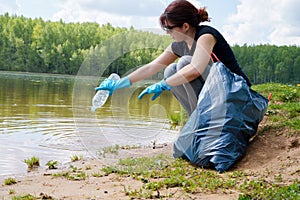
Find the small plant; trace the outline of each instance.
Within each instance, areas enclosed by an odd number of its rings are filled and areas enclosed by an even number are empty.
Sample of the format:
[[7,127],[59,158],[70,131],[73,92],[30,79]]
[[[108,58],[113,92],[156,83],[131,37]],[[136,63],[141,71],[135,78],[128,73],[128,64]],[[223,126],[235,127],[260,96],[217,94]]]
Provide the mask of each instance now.
[[285,134],[288,136],[292,136],[299,135],[300,125],[299,121],[300,107],[299,100],[300,102],[300,92],[299,87],[295,86],[275,83],[270,83],[266,84],[254,85],[253,89],[259,92],[265,96],[265,97],[272,92],[272,97],[270,101],[268,106],[268,110],[266,114],[268,117],[268,121],[266,122],[265,127],[268,127],[274,131],[272,132],[276,132],[280,133],[280,130],[286,129]]
[[85,168],[85,170],[91,170],[93,168],[89,165],[88,164]]
[[136,149],[138,149],[143,148],[139,145],[135,145],[129,146],[131,145],[124,145],[126,146],[121,146],[120,149],[127,150]]
[[12,185],[17,183],[16,179],[12,178],[8,178],[4,180],[4,185]]
[[39,167],[40,165],[39,158],[34,156],[28,159],[26,159],[23,161],[27,164],[28,168],[29,169],[33,169],[35,167]]
[[51,160],[47,162],[46,165],[47,167],[48,165],[48,169],[57,169],[58,161],[52,160]]
[[295,102],[297,98],[297,90],[290,87],[287,87],[284,92],[280,95],[280,100],[284,102]]
[[67,179],[72,180],[83,180],[85,179],[87,175],[81,168],[77,168],[76,166],[71,165],[68,172],[64,175]]
[[9,191],[9,195],[15,194],[15,190],[11,189]]
[[66,179],[76,181],[81,180],[85,180],[87,176],[87,174],[81,169],[83,168],[77,168],[76,166],[70,165],[69,170],[65,172],[60,173],[52,174],[52,176],[57,177],[65,177]]
[[23,196],[16,196],[12,197],[12,200],[33,200],[38,199],[36,197],[29,194],[27,194]]
[[169,119],[172,121],[170,122],[172,126],[176,126],[180,125],[181,121],[181,114],[180,113],[176,113],[174,114],[170,114]]
[[177,127],[178,126],[182,126],[187,122],[188,118],[187,112],[186,111],[182,109],[180,112],[171,114],[169,116],[170,123],[171,125],[171,129],[173,129]]
[[99,173],[94,173],[90,176],[95,177],[103,177],[104,176],[103,173],[97,172]]
[[100,156],[105,158],[106,154],[113,154],[118,155],[119,151],[119,150],[121,147],[117,144],[114,146],[108,146],[103,148],[99,150],[97,154]]
[[[130,187],[124,187],[124,193],[128,196],[132,198],[152,199],[155,198],[168,198],[172,196],[172,188],[181,188],[185,194],[191,194],[201,192],[203,193],[220,191],[220,187],[223,193],[229,193],[233,191],[236,191],[240,193],[239,199],[273,199],[277,200],[286,199],[298,199],[300,190],[299,185],[299,181],[296,179],[293,184],[282,185],[282,175],[274,176],[275,180],[271,182],[266,181],[265,179],[256,174],[251,174],[251,176],[256,176],[255,180],[249,180],[248,178],[249,174],[239,171],[227,172],[223,174],[220,174],[215,171],[193,166],[188,162],[182,159],[173,159],[164,155],[160,155],[150,158],[147,157],[120,159],[117,165],[105,167],[101,170],[107,175],[113,173],[122,176],[130,176],[137,180],[142,182],[143,186],[138,189],[134,189]],[[162,191],[165,191],[166,195],[163,195]]]
[[46,194],[42,193],[41,192],[39,196],[34,196],[30,194],[26,194],[22,196],[16,196],[12,197],[12,200],[31,200],[42,199],[46,199],[53,200],[54,198]]
[[81,155],[82,156],[74,155],[72,156],[71,157],[71,161],[73,162],[78,161],[83,159],[83,156]]

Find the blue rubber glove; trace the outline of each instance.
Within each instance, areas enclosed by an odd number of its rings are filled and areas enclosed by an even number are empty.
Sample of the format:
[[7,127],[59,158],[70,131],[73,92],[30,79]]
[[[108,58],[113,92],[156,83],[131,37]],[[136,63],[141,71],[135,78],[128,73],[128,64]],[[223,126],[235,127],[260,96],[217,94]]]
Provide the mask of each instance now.
[[109,95],[112,95],[114,91],[119,89],[128,87],[132,84],[131,83],[128,77],[125,77],[119,80],[114,80],[106,78],[105,80],[101,82],[101,83],[98,88],[97,86],[95,89],[96,91],[101,90],[107,90],[109,91]]
[[170,90],[171,88],[171,86],[166,83],[165,80],[163,80],[159,82],[147,87],[146,89],[142,91],[138,97],[139,99],[143,99],[142,98],[145,94],[149,94],[154,93],[154,95],[152,97],[152,101],[156,99],[162,92],[164,90]]

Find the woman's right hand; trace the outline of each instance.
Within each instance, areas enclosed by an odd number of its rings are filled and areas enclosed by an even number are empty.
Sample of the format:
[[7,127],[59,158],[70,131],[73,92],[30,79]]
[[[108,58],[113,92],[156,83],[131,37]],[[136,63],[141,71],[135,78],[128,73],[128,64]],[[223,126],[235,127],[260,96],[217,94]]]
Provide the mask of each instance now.
[[172,87],[165,82],[165,80],[163,80],[159,82],[149,86],[144,90],[142,91],[138,97],[140,99],[142,99],[145,94],[153,94],[151,93],[155,94],[152,96],[152,101],[153,101],[165,90],[171,90]]

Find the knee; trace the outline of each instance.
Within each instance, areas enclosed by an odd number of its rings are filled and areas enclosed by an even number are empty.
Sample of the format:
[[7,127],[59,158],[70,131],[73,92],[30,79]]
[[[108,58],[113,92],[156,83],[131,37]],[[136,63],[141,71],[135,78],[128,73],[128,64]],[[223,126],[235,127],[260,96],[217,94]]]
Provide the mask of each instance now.
[[192,56],[186,55],[187,56],[183,56],[178,60],[177,65],[177,71],[189,64],[191,63]]
[[173,63],[171,64],[165,68],[164,73],[164,78],[167,78],[171,76],[176,73],[176,65],[178,64],[175,63]]

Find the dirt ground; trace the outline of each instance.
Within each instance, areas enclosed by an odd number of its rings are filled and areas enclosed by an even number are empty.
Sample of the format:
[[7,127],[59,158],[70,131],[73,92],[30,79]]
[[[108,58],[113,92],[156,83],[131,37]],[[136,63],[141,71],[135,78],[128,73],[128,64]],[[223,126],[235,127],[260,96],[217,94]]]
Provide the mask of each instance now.
[[[46,199],[50,197],[57,199],[109,199],[113,200],[118,199],[130,199],[124,192],[124,185],[133,188],[139,189],[142,185],[141,181],[137,181],[130,177],[120,177],[114,174],[107,176],[97,177],[89,176],[84,180],[75,181],[69,180],[63,177],[52,177],[53,170],[44,170],[46,169],[28,173],[28,174],[22,177],[16,177],[17,183],[13,185],[0,185],[0,199],[10,199],[14,196],[29,194],[39,197],[41,199]],[[282,183],[292,183],[296,178],[300,179],[300,140],[299,136],[287,137],[284,129],[277,132],[272,131],[258,132],[258,134],[249,145],[246,155],[235,165],[229,171],[240,170],[250,174],[253,172],[254,176],[261,175],[267,180],[274,180],[274,177],[280,175]],[[132,155],[151,156],[162,153],[172,155],[172,144],[168,144],[155,149],[151,148],[135,149],[129,151],[125,151],[118,156],[123,157]],[[222,200],[233,199],[237,199],[239,195],[234,193],[229,195],[221,194],[194,194],[189,196],[181,195],[180,189],[174,189],[174,199],[218,199]],[[97,159],[87,158],[69,164],[85,169],[86,173],[91,174],[99,172],[101,168],[105,164]],[[65,171],[68,166],[60,166],[54,173]]]

